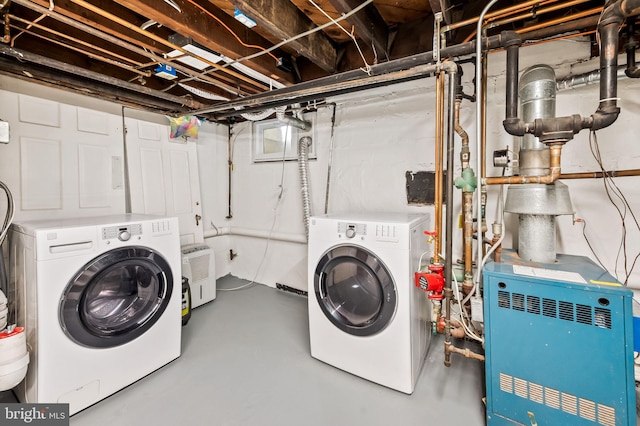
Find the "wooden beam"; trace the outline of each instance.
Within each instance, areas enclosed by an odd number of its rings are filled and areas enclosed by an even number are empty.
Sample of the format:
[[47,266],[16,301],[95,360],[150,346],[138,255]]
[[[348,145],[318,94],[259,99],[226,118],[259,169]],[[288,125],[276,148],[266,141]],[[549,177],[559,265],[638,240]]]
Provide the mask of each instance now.
[[[346,19],[354,26],[357,36],[365,42],[369,47],[373,46],[379,57],[388,56],[388,37],[389,35],[388,28],[383,18],[373,4],[369,4],[367,7]],[[360,0],[329,0],[339,13],[347,13],[361,4]]]
[[[294,5],[288,0],[232,0],[237,7],[280,40],[287,40],[297,35],[309,31],[317,26]],[[320,30],[307,36],[291,42],[287,44],[329,73],[336,71],[337,52],[331,40]]]
[[[247,45],[254,45],[267,47],[271,44],[259,36],[249,31],[241,24],[210,4],[203,5],[201,9],[192,1],[184,1],[180,3],[181,13],[166,3],[155,0],[114,0],[118,3],[183,35],[192,39],[201,45],[230,58],[235,59],[256,53],[256,48]],[[249,67],[271,78],[284,84],[291,84],[293,80],[292,75],[276,68],[276,60],[266,55],[242,62]],[[220,22],[212,18],[210,14],[214,15],[235,33],[243,42],[238,41]]]

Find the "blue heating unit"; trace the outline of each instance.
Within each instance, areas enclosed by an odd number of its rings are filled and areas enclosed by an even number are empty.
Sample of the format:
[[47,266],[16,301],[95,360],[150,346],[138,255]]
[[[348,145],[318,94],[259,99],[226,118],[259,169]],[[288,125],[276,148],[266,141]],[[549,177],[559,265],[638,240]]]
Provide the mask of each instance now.
[[487,419],[487,425],[596,425],[615,426],[636,424],[633,347],[632,292],[586,257],[558,255],[556,263],[549,264],[522,262],[514,252],[503,254],[504,263],[489,263],[483,270],[484,294]]

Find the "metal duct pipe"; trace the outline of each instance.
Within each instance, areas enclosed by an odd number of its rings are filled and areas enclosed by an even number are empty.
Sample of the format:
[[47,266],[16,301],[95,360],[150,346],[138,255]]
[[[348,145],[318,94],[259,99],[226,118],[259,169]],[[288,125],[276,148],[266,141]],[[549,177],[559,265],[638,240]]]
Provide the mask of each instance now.
[[[547,65],[535,65],[524,70],[520,79],[519,91],[522,119],[526,122],[530,122],[536,119],[546,119],[555,117],[556,103],[556,83],[554,69]],[[547,146],[539,141],[536,136],[526,133],[522,139],[522,144],[519,150],[519,175],[543,175],[548,172],[550,164],[549,150]]]
[[305,234],[308,241],[309,235],[309,224],[311,213],[311,204],[309,195],[308,178],[308,151],[312,141],[311,137],[305,136],[298,141],[298,164],[300,176],[301,191],[303,206],[303,217],[305,228]]
[[285,113],[286,107],[277,107],[275,110],[276,114],[276,118],[281,122],[287,125],[289,125],[306,131],[311,129],[311,123],[294,117],[288,116]]
[[[601,72],[599,105],[596,111],[589,117],[582,117],[577,114],[566,117],[556,117],[548,119],[537,119],[532,122],[526,122],[516,117],[513,104],[507,106],[507,115],[503,123],[505,130],[509,133],[516,136],[522,136],[526,133],[530,133],[540,138],[541,142],[548,143],[565,142],[573,138],[573,135],[586,128],[597,130],[604,128],[615,122],[620,112],[617,102],[617,69],[618,31],[624,21],[628,17],[640,14],[640,0],[619,0],[607,2],[598,22],[598,33],[600,37],[600,68]],[[514,78],[512,71],[514,67],[513,60],[517,53],[507,56],[507,78]],[[507,102],[513,102],[514,97],[511,91],[515,85],[511,82],[507,84]],[[512,48],[516,53],[519,46],[518,42],[512,42]],[[517,78],[517,64],[515,78]]]

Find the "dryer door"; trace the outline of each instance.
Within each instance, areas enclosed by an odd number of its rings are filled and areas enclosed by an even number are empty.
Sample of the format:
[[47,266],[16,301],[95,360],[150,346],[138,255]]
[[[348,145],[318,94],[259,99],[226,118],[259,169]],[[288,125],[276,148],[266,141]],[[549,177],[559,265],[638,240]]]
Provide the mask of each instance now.
[[323,255],[316,268],[314,278],[314,289],[317,300],[326,317],[336,326],[347,333],[358,336],[367,336],[375,334],[383,330],[390,322],[395,312],[396,306],[396,287],[391,275],[380,259],[373,253],[361,247],[345,245],[332,248]]
[[173,289],[173,280],[172,271],[167,261],[155,251],[144,247],[130,246],[112,250],[94,259],[84,266],[69,282],[60,301],[59,316],[63,330],[72,340],[84,346],[98,348],[104,348],[122,345],[140,336],[151,327],[163,313],[170,299]]

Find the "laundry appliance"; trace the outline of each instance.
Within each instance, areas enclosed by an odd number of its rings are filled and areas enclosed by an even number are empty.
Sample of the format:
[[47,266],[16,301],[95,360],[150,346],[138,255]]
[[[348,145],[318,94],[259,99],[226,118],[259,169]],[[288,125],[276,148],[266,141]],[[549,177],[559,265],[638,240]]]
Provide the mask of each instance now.
[[180,356],[181,332],[181,259],[178,222],[176,218],[153,217],[144,215],[119,215],[107,217],[23,222],[12,225],[10,235],[11,281],[16,290],[18,323],[25,325],[31,357],[27,377],[16,389],[19,401],[31,403],[68,403],[71,415],[124,388]]
[[310,349],[314,358],[368,380],[408,394],[413,392],[430,340],[430,319],[431,305],[424,293],[414,285],[414,272],[418,270],[421,255],[427,251],[427,243],[423,231],[429,230],[429,216],[399,213],[347,213],[318,216],[310,218],[308,250]]

